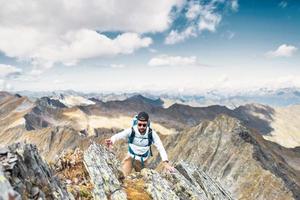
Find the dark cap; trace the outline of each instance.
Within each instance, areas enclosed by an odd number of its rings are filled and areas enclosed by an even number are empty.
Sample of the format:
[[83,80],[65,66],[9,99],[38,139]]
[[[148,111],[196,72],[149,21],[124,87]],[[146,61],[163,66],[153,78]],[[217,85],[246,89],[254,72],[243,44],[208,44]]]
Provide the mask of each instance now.
[[143,121],[148,121],[149,119],[149,115],[145,112],[140,112],[137,117],[138,120]]

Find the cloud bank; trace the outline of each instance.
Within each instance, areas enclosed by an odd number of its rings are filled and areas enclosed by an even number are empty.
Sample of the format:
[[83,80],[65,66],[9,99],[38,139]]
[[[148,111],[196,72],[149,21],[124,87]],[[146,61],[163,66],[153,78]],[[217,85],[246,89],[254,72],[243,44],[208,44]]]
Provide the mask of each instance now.
[[285,44],[283,44],[279,46],[276,50],[267,52],[266,55],[268,57],[274,58],[277,57],[290,57],[294,55],[298,49],[294,46]]
[[[10,1],[4,0],[0,0],[0,51],[9,57],[32,62],[33,66],[33,73],[37,74],[42,71],[51,67],[56,63],[62,63],[66,65],[73,65],[83,59],[105,56],[113,56],[121,54],[130,54],[139,49],[147,47],[152,44],[152,38],[143,36],[144,33],[154,32],[160,32],[168,29],[172,21],[170,13],[174,7],[181,7],[183,0],[163,0],[145,1],[135,0],[131,1],[127,0],[122,1],[110,0],[89,1],[79,0],[70,1],[64,0],[55,0],[51,1],[41,0],[27,0],[29,1],[15,0]],[[120,32],[116,37],[110,37],[104,32]]]

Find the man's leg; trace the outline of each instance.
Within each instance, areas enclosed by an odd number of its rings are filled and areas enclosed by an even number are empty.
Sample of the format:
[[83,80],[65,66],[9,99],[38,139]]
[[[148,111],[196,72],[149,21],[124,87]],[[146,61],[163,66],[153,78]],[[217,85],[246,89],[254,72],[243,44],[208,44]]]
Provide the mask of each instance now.
[[122,168],[124,175],[125,176],[129,175],[131,173],[132,169],[132,163],[131,159],[133,159],[128,155],[123,159],[122,164]]
[[[134,166],[133,166],[136,172],[139,172],[143,169],[141,161],[137,160],[134,161]],[[147,163],[148,159],[145,161],[144,162],[144,168],[148,167],[147,166]]]

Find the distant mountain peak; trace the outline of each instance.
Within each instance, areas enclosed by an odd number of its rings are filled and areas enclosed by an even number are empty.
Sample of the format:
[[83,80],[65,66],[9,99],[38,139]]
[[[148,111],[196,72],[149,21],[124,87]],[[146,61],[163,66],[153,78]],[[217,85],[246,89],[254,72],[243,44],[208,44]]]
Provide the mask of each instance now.
[[140,94],[136,94],[138,95],[135,95],[126,99],[126,101],[141,102],[149,104],[153,106],[161,107],[163,105],[163,101],[159,98],[158,99],[154,99],[148,98]]

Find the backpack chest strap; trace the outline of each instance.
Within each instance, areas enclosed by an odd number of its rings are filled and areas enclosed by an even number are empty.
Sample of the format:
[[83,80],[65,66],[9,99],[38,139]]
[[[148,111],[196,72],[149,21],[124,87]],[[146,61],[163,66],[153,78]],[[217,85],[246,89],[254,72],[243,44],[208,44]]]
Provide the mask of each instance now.
[[135,132],[134,128],[132,126],[131,128],[131,133],[128,138],[128,143],[131,143],[132,144],[135,137],[137,138],[148,139],[148,145],[146,146],[151,146],[151,144],[153,143],[153,139],[152,130],[149,126],[148,136],[147,138],[134,136],[136,135]]

